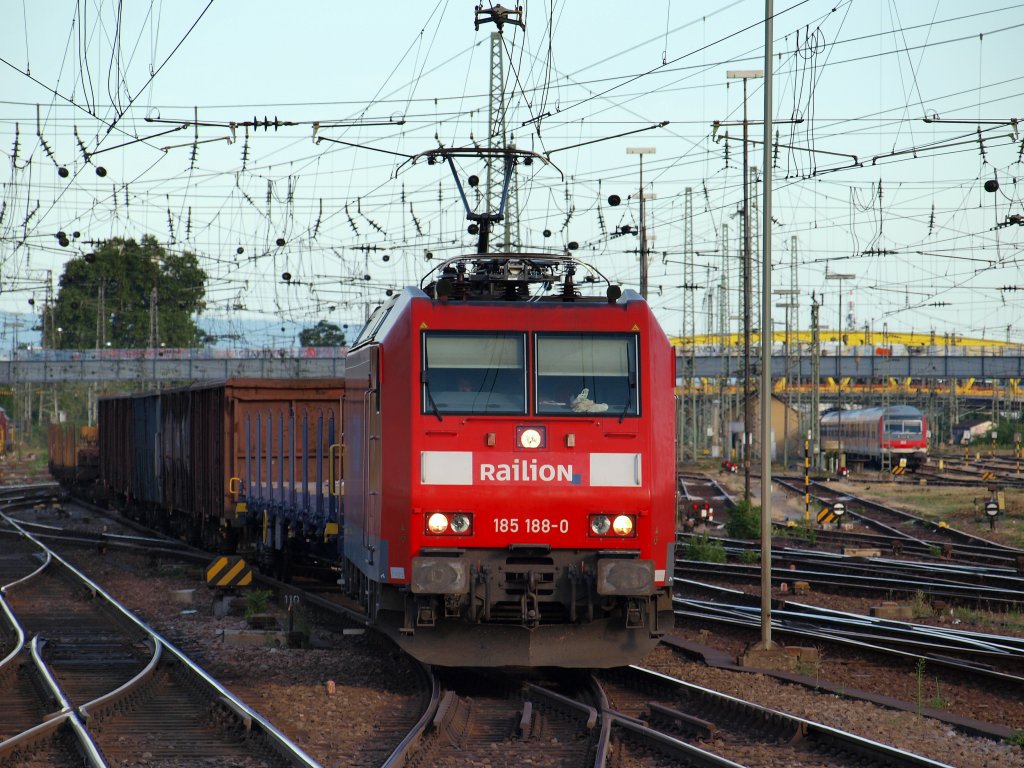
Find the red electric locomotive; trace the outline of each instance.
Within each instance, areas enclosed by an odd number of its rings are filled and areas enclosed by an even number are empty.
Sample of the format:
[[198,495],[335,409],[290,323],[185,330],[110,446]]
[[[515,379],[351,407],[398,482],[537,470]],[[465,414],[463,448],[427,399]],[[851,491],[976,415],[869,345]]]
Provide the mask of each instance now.
[[[448,260],[421,283],[398,294],[375,312],[347,355],[343,401],[345,585],[363,601],[370,619],[419,660],[437,665],[605,667],[637,662],[672,624],[671,601],[675,499],[674,354],[646,301],[633,291],[622,292],[591,267],[568,257],[483,254]],[[603,295],[589,295],[597,285],[606,288]]]
[[893,465],[905,460],[908,467],[915,468],[924,464],[927,459],[928,439],[927,420],[920,410],[911,406],[901,405],[897,406],[865,408],[846,411],[833,410],[823,415],[820,421],[822,448],[827,451],[841,451],[853,460],[881,464],[884,457],[888,457]]

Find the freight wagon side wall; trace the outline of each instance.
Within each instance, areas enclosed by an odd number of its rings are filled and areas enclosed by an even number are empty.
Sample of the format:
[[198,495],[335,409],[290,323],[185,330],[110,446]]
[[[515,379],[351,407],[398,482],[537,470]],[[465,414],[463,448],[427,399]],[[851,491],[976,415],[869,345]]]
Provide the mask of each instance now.
[[211,517],[220,518],[222,505],[224,474],[223,461],[225,384],[163,392],[162,399],[160,460],[161,466],[161,482],[165,504],[176,511],[186,513],[193,523],[201,524]]
[[233,380],[227,394],[227,424],[231,427],[224,445],[227,457],[226,490],[235,489],[236,493],[226,493],[224,514],[234,519],[236,504],[244,499],[252,511],[314,526],[319,530],[328,522],[339,522],[339,499],[330,494],[329,479],[340,480],[340,467],[336,455],[332,474],[330,446],[340,440],[340,406],[343,384],[339,379],[322,380],[265,380],[257,381]]
[[159,400],[155,394],[123,395],[100,399],[98,403],[99,422],[102,426],[99,436],[100,464],[100,476],[103,486],[115,495],[134,502],[153,503],[159,501],[159,488],[156,483],[157,471],[155,438],[158,426]]
[[135,396],[128,399],[131,407],[129,448],[132,454],[132,474],[129,480],[129,493],[134,500],[149,505],[158,505],[163,501],[159,479],[160,465],[158,459],[158,444],[161,404],[159,395],[154,393]]

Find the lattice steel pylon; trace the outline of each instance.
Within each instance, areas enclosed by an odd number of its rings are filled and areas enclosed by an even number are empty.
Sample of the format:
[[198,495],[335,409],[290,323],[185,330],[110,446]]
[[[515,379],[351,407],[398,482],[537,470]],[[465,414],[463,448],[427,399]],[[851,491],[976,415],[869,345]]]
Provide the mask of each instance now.
[[[504,61],[502,35],[501,31],[493,31],[490,36],[490,64],[488,130],[487,147],[506,147]],[[504,166],[499,158],[489,155],[486,159],[486,180],[485,197],[486,211],[491,212],[497,211],[500,205],[501,192],[504,181]],[[501,227],[500,240],[508,251],[509,242],[508,212],[503,220],[492,224],[491,237],[498,240],[499,234],[496,228]]]
[[[786,366],[784,375],[785,379],[785,400],[787,407],[785,412],[783,436],[784,464],[788,466],[789,460],[788,450],[789,444],[789,411],[793,406],[791,393],[795,390],[797,394],[796,412],[801,413],[799,398],[801,389],[799,385],[800,365],[799,320],[798,244],[796,236],[792,236],[790,242],[790,288],[776,292],[786,297],[782,305],[786,308],[785,321],[785,352]],[[802,433],[801,425],[797,423],[797,431]]]
[[[761,217],[759,213],[758,192],[758,166],[750,166],[748,170],[748,178],[749,190],[748,197],[750,209],[750,213],[746,218],[751,230],[750,234],[751,248],[751,295],[748,299],[751,303],[751,313],[752,323],[759,329],[762,315],[761,308],[761,268],[758,262],[758,255],[762,253],[760,242],[760,225]],[[772,329],[762,329],[762,343],[764,343],[764,332],[768,333],[769,341]]]
[[698,424],[696,391],[693,382],[695,366],[696,312],[695,306],[696,302],[695,260],[693,233],[693,191],[691,187],[686,187],[684,195],[684,241],[683,330],[682,337],[689,340],[689,348],[686,352],[685,370],[690,396],[683,410],[682,436],[687,448],[684,454],[692,460],[696,460],[698,453]]
[[730,269],[728,225],[722,223],[720,250],[722,254],[722,266],[719,284],[718,319],[719,351],[725,362],[725,372],[719,380],[719,409],[720,423],[717,427],[722,456],[731,459],[731,439],[729,427],[731,408],[727,407],[725,400],[726,384],[732,373],[731,347],[726,340],[731,339],[730,314]]

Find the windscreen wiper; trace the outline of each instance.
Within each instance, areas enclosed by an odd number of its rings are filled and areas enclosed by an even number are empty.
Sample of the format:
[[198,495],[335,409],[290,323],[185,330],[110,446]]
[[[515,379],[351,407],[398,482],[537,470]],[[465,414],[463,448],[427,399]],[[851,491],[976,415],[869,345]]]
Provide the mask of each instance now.
[[632,403],[633,393],[637,390],[636,372],[631,370],[628,374],[628,390],[626,402],[622,411],[618,419],[618,423],[622,423],[629,410]]
[[429,381],[429,370],[421,370],[421,384],[424,386],[428,401],[433,413],[437,418],[439,422],[443,422],[443,419],[437,405],[432,396]]

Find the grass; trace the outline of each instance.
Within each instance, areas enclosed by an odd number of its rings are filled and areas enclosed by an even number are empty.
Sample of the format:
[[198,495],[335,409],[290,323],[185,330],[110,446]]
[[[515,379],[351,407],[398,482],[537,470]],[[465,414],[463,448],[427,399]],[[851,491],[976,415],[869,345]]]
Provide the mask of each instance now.
[[1012,610],[1005,612],[997,612],[981,611],[965,607],[954,607],[951,613],[954,622],[967,626],[975,630],[995,634],[1019,635],[1024,633],[1024,615],[1018,610]]
[[934,615],[934,611],[925,594],[921,591],[917,591],[914,596],[911,606],[912,614],[915,618],[929,618]]
[[245,603],[244,615],[246,619],[258,614],[266,613],[270,607],[274,593],[270,590],[250,590],[245,593],[244,599]]
[[705,562],[723,563],[727,561],[724,545],[721,541],[715,540],[705,534],[700,536],[691,537],[687,543],[684,552],[686,559]]
[[1005,512],[997,518],[995,531],[990,530],[989,522],[983,511],[984,503],[992,493],[983,485],[968,487],[948,487],[913,485],[906,483],[885,483],[866,486],[856,486],[856,495],[905,510],[928,520],[946,522],[949,526],[1011,546],[1024,547],[1024,488],[1004,488]]
[[810,546],[815,546],[817,538],[817,532],[813,527],[802,524],[790,526],[774,526],[773,536],[785,539],[792,539],[804,541]]

